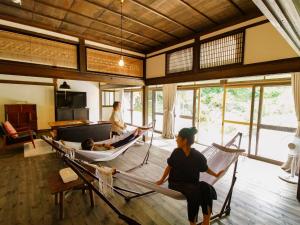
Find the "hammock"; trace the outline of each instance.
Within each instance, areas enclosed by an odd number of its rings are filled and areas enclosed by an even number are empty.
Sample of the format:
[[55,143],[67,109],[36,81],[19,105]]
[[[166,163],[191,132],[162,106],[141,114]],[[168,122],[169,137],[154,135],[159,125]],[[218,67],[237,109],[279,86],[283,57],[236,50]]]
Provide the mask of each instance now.
[[[143,135],[149,130],[154,128],[151,127],[146,127],[148,128],[143,128],[139,134],[132,140],[128,143],[121,146],[120,147],[109,150],[100,151],[82,150],[80,149],[81,145],[82,144],[78,142],[60,141],[56,141],[50,138],[46,137],[43,138],[46,139],[50,142],[54,142],[60,150],[62,150],[64,153],[69,154],[73,151],[75,155],[75,158],[83,160],[91,163],[92,162],[101,162],[113,160],[125,152],[139,140],[143,137]],[[133,130],[122,135],[114,138],[103,141],[97,142],[94,143],[96,144],[112,144],[124,139],[129,136],[135,132],[135,130]],[[148,151],[147,152],[150,150],[152,143],[152,139],[153,135],[152,135]]]
[[[244,150],[234,149],[227,148],[216,144],[213,145],[204,150],[202,153],[206,157],[208,166],[210,168],[214,171],[219,171],[224,170],[223,174],[217,178],[206,173],[200,173],[200,181],[204,181],[212,185],[214,185],[227,171],[232,164],[237,161],[240,154],[244,152]],[[168,188],[168,183],[158,186],[154,182],[123,171],[117,171],[116,178],[122,179],[134,184],[141,186],[154,191],[165,195],[178,200],[183,200],[185,198],[182,193]]]
[[[206,173],[200,173],[201,180],[213,185],[226,173],[231,165],[234,164],[233,175],[231,185],[221,210],[218,214],[214,215],[211,219],[221,218],[224,214],[229,215],[231,210],[230,206],[233,189],[236,180],[237,164],[239,156],[245,151],[240,149],[239,150],[242,134],[238,133],[235,137],[224,146],[214,144],[205,149],[202,153],[207,159],[208,166],[214,171],[224,170],[224,173],[220,177],[216,178]],[[154,182],[129,173],[117,170],[115,178],[124,180],[151,190],[147,192],[141,193],[114,186],[112,187],[114,191],[124,197],[126,201],[139,197],[147,195],[155,192],[160,193],[172,198],[180,200],[184,200],[185,198],[182,193],[168,188],[166,184],[160,186],[155,184]],[[102,198],[119,216],[122,219],[129,224],[140,224],[130,218],[122,214],[107,200],[103,194],[90,183],[88,181],[82,174],[87,173],[92,177],[99,181],[99,177],[89,171],[79,162],[65,155],[63,157],[66,163]],[[132,196],[125,196],[120,190],[134,195]],[[57,145],[52,147],[57,149]],[[236,150],[230,147],[236,147]],[[87,165],[90,163],[83,163]],[[46,139],[45,141],[50,144]]]

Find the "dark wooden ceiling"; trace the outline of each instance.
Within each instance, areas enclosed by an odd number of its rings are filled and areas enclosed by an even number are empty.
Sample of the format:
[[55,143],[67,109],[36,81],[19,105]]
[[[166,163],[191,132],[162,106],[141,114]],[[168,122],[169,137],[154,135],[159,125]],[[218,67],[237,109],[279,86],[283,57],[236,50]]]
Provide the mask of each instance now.
[[10,0],[0,0],[0,18],[47,29],[87,39],[114,46],[120,46],[122,40],[124,48],[141,52],[146,53],[165,45],[181,40],[189,36],[229,23],[251,17],[262,15],[251,0],[124,0],[123,9],[123,39],[120,38],[120,0],[22,0],[22,5],[15,4]]

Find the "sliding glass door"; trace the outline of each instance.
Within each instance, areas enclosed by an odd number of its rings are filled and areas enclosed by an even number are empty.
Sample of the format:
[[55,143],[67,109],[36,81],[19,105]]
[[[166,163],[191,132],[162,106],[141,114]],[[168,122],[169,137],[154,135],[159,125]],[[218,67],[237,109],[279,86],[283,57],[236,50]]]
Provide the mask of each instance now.
[[251,109],[252,87],[226,87],[224,91],[225,91],[224,96],[225,99],[224,104],[223,118],[222,137],[222,143],[224,144],[228,142],[233,136],[239,132],[243,133],[243,136],[241,145],[243,149],[248,149],[249,141],[249,133]]
[[[295,133],[297,122],[294,109],[292,90],[289,81],[279,82],[262,82],[228,84],[224,86],[179,87],[177,91],[177,95],[175,115],[175,133],[178,133],[181,128],[195,126],[199,129],[196,140],[199,144],[210,145],[214,142],[224,144],[230,140],[233,136],[239,132],[243,133],[242,143],[241,147],[246,150],[248,155],[255,158],[275,163],[283,162],[286,158],[288,149],[287,145],[292,139]],[[163,94],[161,89],[153,89],[149,91],[148,104],[148,112],[150,112],[149,118],[156,120],[156,130],[161,132],[163,125]]]
[[132,123],[131,112],[131,107],[132,103],[131,92],[124,92],[124,99],[123,103],[124,105],[122,106],[124,110],[124,118],[123,118],[125,123],[129,123],[130,124]]
[[175,111],[175,131],[176,135],[182,128],[188,127],[192,127],[193,126],[193,122],[194,108],[194,90],[192,89],[190,90],[179,90],[177,91],[177,95]]
[[140,90],[126,90],[124,93],[124,120],[126,123],[138,126],[142,126],[143,124],[143,114],[142,91]]
[[143,99],[142,95],[143,95],[142,91],[133,91],[132,94],[132,124],[135,125],[139,126],[143,126],[143,105],[142,101]]
[[201,99],[198,103],[197,116],[196,124],[198,129],[197,142],[202,144],[209,145],[214,142],[221,143],[222,120],[222,116],[223,94],[223,87],[205,87],[198,90],[198,99]]
[[292,90],[291,86],[262,86],[261,100],[259,110],[260,112],[258,116],[259,123],[258,126],[256,146],[255,152],[255,156],[265,158],[276,161],[285,161],[288,153],[287,145],[292,139],[295,134],[296,129],[297,121],[294,109]]

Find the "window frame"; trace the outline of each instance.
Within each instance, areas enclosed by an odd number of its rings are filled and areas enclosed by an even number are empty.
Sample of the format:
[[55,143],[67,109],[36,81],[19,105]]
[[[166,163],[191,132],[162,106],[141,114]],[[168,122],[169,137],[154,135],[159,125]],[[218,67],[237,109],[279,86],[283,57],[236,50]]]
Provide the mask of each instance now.
[[[115,100],[115,91],[113,90],[114,91],[110,90],[102,90],[101,97],[101,106],[105,108],[106,107],[113,107],[113,104]],[[113,101],[111,105],[110,104],[106,104],[106,93],[113,93]],[[109,94],[109,98],[110,100],[110,96]]]
[[[168,75],[172,75],[188,73],[193,71],[195,61],[194,58],[194,47],[195,42],[193,42],[193,43],[182,46],[171,50],[166,52],[165,55],[165,74]],[[191,70],[189,70],[178,72],[169,72],[169,59],[171,54],[176,52],[179,51],[180,51],[191,48],[192,48],[192,66]]]
[[[202,40],[201,39],[199,43],[199,47],[197,50],[199,53],[198,66],[197,66],[200,72],[201,71],[208,70],[225,67],[228,67],[236,65],[243,65],[244,63],[245,46],[245,42],[246,28],[241,28],[243,29],[239,29],[232,31],[231,31],[209,38]],[[236,35],[238,34],[242,34],[241,53],[241,62],[226,64],[218,66],[214,66],[203,68],[199,67],[201,66],[201,45],[206,43],[214,41],[231,36]]]
[[125,94],[125,92],[130,93],[130,109],[125,109],[125,110],[130,112],[130,121],[131,121],[130,123],[126,122],[125,123],[129,125],[138,126],[135,124],[133,124],[133,110],[134,112],[133,107],[133,94],[134,92],[138,92],[141,93],[141,98],[142,110],[143,113],[144,109],[143,110],[144,105],[143,100],[144,102],[143,94],[143,90],[141,89],[128,89],[126,90],[125,88],[124,92]]

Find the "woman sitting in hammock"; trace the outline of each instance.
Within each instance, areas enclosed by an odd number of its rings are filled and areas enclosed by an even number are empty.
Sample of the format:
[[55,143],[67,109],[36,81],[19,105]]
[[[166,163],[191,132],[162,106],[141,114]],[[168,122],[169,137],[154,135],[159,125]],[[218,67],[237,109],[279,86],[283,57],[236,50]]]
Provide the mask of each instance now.
[[114,143],[110,144],[95,144],[93,139],[91,138],[89,138],[85,140],[81,143],[81,146],[82,150],[87,150],[100,151],[104,151],[109,150],[120,147],[130,142],[136,138],[136,137],[141,135],[143,129],[149,129],[147,128],[137,128],[134,132],[125,138],[118,141]]
[[163,184],[168,178],[169,188],[181,192],[185,196],[187,200],[188,218],[191,225],[195,225],[197,221],[199,207],[202,206],[203,217],[204,217],[202,225],[210,225],[210,218],[212,210],[213,200],[217,199],[217,195],[215,189],[207,183],[199,180],[200,172],[206,172],[211,175],[217,177],[221,175],[224,171],[221,171],[217,174],[210,169],[207,164],[207,161],[203,154],[191,147],[194,143],[195,135],[198,130],[194,127],[190,128],[184,128],[180,130],[176,140],[178,146],[167,160],[168,165],[165,170],[160,180],[155,183],[159,185]]

